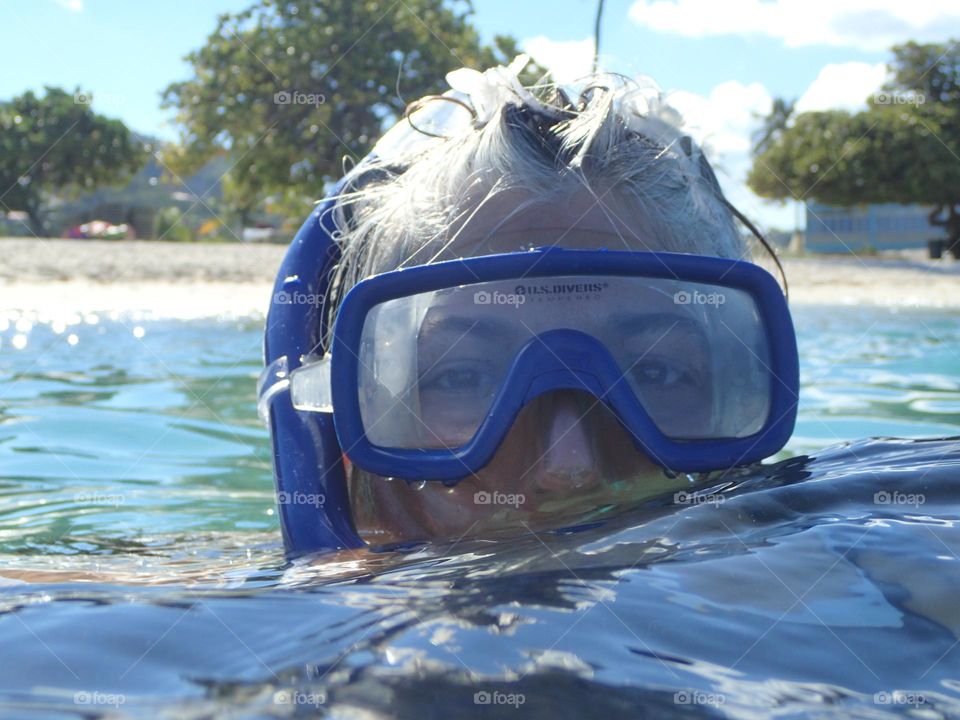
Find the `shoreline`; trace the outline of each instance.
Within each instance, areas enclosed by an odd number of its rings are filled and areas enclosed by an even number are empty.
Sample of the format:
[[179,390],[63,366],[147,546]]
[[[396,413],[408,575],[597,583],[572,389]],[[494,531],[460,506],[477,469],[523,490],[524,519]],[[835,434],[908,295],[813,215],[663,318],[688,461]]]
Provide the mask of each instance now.
[[[28,313],[40,319],[59,317],[66,313],[105,312],[115,314],[184,319],[227,316],[264,316],[269,306],[274,277],[287,248],[283,245],[172,243],[167,242],[46,240],[0,238],[0,314]],[[812,256],[783,259],[793,305],[858,305],[939,309],[960,308],[960,261],[928,261],[919,254],[903,254],[894,257]],[[764,263],[766,270],[775,272],[768,261]]]
[[947,260],[935,261],[901,256],[884,258],[849,256],[808,257],[782,259],[789,283],[791,304],[804,305],[865,305],[904,308],[926,308],[937,309],[960,308],[960,262]]

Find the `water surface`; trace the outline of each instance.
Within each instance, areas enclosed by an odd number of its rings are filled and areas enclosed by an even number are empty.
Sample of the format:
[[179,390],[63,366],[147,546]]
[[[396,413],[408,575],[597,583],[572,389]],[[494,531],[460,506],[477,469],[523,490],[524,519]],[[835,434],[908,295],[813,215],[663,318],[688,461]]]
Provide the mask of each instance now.
[[254,413],[254,383],[260,367],[261,324],[253,319],[184,321],[94,316],[51,323],[13,313],[0,320],[0,572],[0,707],[12,716],[115,713],[154,717],[236,712],[242,716],[346,715],[448,717],[637,717],[640,704],[653,716],[945,716],[960,715],[960,575],[957,568],[960,443],[901,439],[960,435],[960,327],[951,313],[808,307],[795,310],[802,356],[802,403],[797,432],[777,464],[715,477],[693,503],[663,497],[596,527],[496,542],[473,539],[366,557],[285,561],[273,506],[269,442]]

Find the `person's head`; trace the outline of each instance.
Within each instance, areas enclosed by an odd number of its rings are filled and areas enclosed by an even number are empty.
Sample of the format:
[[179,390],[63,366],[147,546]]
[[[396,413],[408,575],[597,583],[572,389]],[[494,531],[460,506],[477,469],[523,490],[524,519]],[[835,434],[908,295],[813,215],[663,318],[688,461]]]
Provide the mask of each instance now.
[[[608,74],[591,77],[574,101],[557,88],[534,97],[505,67],[458,78],[474,90],[426,100],[373,151],[378,157],[356,167],[348,174],[334,214],[340,254],[325,307],[330,327],[348,290],[365,278],[401,268],[540,247],[675,252],[738,260],[750,253],[703,151],[679,128],[679,118],[658,95],[628,79]],[[488,464],[450,487],[440,482],[412,484],[349,467],[348,483],[356,526],[366,539],[387,541],[461,535],[508,521],[540,523],[574,508],[580,511],[664,491],[673,485],[657,464],[636,446],[629,432],[604,401],[585,391],[565,388],[540,394],[523,407]],[[676,332],[663,342],[676,353],[696,354],[696,343]],[[437,317],[428,315],[418,332],[425,333]],[[467,318],[479,308],[453,308]],[[449,118],[445,125],[434,122],[439,113]],[[448,350],[460,338],[451,338],[443,342]]]

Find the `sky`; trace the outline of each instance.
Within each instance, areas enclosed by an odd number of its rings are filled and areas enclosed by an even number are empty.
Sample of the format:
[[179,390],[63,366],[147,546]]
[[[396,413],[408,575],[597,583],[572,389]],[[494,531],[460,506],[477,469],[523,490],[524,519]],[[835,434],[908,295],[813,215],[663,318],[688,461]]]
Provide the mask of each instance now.
[[[950,0],[606,0],[601,39],[601,65],[607,70],[652,78],[682,114],[689,132],[704,145],[732,202],[766,228],[792,229],[803,222],[796,203],[779,204],[757,198],[744,185],[749,159],[750,136],[776,96],[798,100],[798,111],[838,108],[856,110],[884,83],[891,45],[909,40],[941,42],[960,37],[960,2]],[[221,13],[244,10],[252,0],[164,0],[150,3],[136,0],[0,0],[0,100],[48,85],[93,92],[96,112],[119,118],[136,131],[168,139],[177,137],[170,111],[160,109],[160,92],[170,83],[190,76],[184,56],[201,46]],[[474,0],[474,22],[486,42],[496,34],[511,34],[519,40],[522,48],[564,82],[589,70],[593,53],[593,25],[596,0]]]

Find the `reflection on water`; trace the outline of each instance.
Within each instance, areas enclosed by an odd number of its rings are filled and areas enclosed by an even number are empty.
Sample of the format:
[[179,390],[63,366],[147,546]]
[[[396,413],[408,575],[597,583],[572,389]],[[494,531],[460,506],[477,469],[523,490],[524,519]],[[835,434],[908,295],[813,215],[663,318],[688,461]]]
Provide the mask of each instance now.
[[728,474],[683,505],[666,496],[595,528],[494,542],[474,540],[411,549],[407,553],[352,554],[285,562],[273,507],[269,445],[253,411],[253,384],[259,369],[260,328],[257,322],[132,322],[105,319],[68,325],[9,323],[0,334],[0,590],[1,701],[10,715],[120,711],[152,717],[239,711],[251,716],[367,712],[369,716],[637,717],[641,703],[649,716],[764,716],[772,707],[785,716],[809,712],[840,717],[880,717],[917,711],[934,718],[960,714],[960,533],[957,522],[960,445],[950,441],[844,441],[867,436],[952,436],[960,425],[960,329],[950,315],[808,308],[797,311],[805,380],[799,430],[780,464]]
[[278,528],[273,511],[269,443],[253,409],[253,387],[259,368],[260,324],[254,321],[222,323],[131,323],[103,321],[64,328],[35,325],[23,350],[8,351],[9,333],[1,336],[0,385],[0,546],[6,554],[114,554],[132,542],[150,546],[155,537],[240,530],[276,535]]
[[806,453],[840,441],[871,436],[906,437],[937,437],[957,434],[960,423],[960,325],[955,312],[899,311],[892,309],[827,308],[801,308],[795,312],[801,356],[801,413],[796,432],[788,448],[794,453]]

